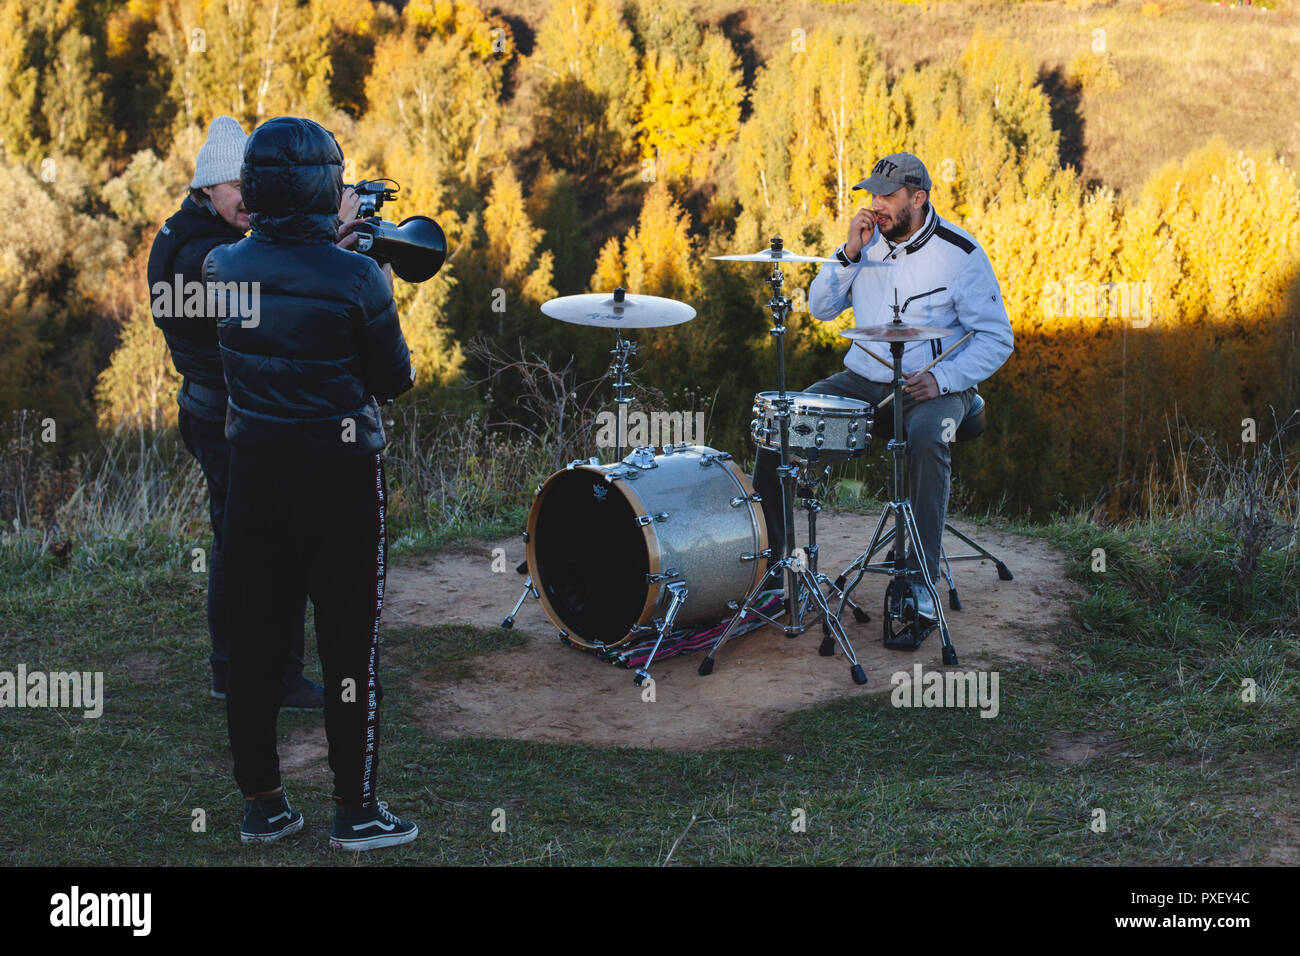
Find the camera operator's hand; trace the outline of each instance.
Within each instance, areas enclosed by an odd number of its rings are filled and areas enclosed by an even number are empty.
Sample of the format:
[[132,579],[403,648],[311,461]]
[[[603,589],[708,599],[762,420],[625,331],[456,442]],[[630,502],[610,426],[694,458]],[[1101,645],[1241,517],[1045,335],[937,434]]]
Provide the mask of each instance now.
[[393,273],[391,263],[384,263],[381,267],[381,269],[387,278],[390,286],[390,290],[395,291],[395,282]]
[[353,187],[349,186],[344,190],[338,216],[341,223],[345,224],[355,219],[360,208],[361,201]]
[[340,248],[350,250],[356,245],[358,238],[354,231],[360,226],[374,219],[354,219],[343,222],[338,229],[336,245]]

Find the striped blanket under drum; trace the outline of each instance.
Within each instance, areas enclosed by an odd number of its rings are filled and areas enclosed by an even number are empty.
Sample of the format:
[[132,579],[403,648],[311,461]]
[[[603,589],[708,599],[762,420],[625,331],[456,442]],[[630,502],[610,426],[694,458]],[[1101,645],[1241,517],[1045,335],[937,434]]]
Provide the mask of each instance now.
[[[719,623],[703,629],[695,628],[678,629],[667,635],[655,656],[656,661],[699,650],[711,646],[723,632],[731,618],[727,618]],[[625,668],[634,668],[643,666],[655,644],[655,637],[642,642],[602,651],[595,651],[598,658]],[[761,593],[755,603],[755,609],[764,614],[775,616],[783,600],[783,591],[778,589]],[[754,631],[766,623],[763,619],[752,613],[738,627],[732,638]],[[581,650],[591,650],[579,646],[562,638],[566,644]]]

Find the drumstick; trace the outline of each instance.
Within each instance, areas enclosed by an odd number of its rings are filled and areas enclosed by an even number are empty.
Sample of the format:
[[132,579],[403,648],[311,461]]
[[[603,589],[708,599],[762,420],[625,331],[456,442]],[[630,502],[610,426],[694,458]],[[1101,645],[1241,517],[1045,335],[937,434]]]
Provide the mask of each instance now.
[[[944,358],[961,345],[974,334],[974,330],[971,330],[954,344],[921,369],[917,371],[914,375],[918,375],[930,370],[935,365]],[[879,409],[885,407],[894,397],[892,392],[875,408]]]
[[864,345],[856,340],[852,343],[863,350],[868,355],[887,367],[892,371],[893,367],[891,363],[870,350]]

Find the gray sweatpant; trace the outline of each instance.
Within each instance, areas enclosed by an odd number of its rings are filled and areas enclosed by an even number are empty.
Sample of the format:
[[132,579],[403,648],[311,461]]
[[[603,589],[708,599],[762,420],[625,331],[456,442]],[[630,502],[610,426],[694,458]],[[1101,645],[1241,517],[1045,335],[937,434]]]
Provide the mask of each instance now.
[[[971,388],[918,403],[905,395],[902,400],[904,436],[907,440],[906,457],[908,492],[932,579],[938,576],[939,552],[950,487],[951,459],[948,440],[973,406],[975,389]],[[780,460],[777,452],[759,448],[753,478],[755,488],[762,497],[773,556],[783,552],[784,540],[780,483],[775,472]],[[846,369],[812,385],[803,391],[848,397],[868,402],[876,408],[892,390],[890,385],[871,381],[850,370]],[[892,433],[893,411],[892,403],[877,412],[873,435]],[[920,565],[913,549],[909,548],[908,567],[919,571]],[[884,442],[873,443],[873,452],[888,456]],[[868,544],[864,534],[863,548]]]

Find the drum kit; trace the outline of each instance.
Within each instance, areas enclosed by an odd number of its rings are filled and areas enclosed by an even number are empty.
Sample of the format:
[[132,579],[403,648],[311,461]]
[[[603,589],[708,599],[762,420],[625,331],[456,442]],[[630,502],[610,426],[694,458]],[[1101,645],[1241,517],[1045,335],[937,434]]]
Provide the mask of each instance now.
[[[633,401],[626,373],[637,346],[624,332],[673,326],[694,319],[695,309],[677,300],[616,291],[556,298],[540,307],[545,315],[566,323],[615,330],[611,367],[617,427],[615,461],[603,464],[597,457],[573,461],[538,486],[527,520],[525,588],[501,626],[509,628],[529,595],[537,599],[563,640],[599,652],[654,639],[649,657],[634,673],[635,684],[643,684],[664,639],[677,628],[714,625],[731,618],[697,669],[701,677],[712,672],[716,655],[746,620],[762,619],[792,638],[807,630],[806,617],[822,626],[821,656],[833,656],[837,645],[849,663],[852,681],[863,685],[868,679],[839,618],[850,607],[859,623],[870,619],[851,597],[866,572],[890,574],[883,629],[887,646],[916,647],[936,623],[942,635],[944,664],[957,664],[945,615],[923,557],[920,580],[907,571],[904,541],[919,549],[917,528],[903,478],[902,353],[907,342],[943,338],[951,329],[904,323],[896,303],[892,322],[842,333],[855,342],[888,342],[893,358],[893,436],[886,445],[893,456],[893,489],[867,549],[834,580],[818,570],[816,527],[820,493],[833,465],[869,453],[877,408],[857,399],[785,389],[785,337],[792,300],[782,294],[784,263],[824,263],[836,260],[791,253],[774,237],[769,248],[753,254],[715,256],[720,261],[768,264],[769,308],[776,351],[776,389],[755,394],[750,433],[757,447],[778,453],[784,547],[773,555],[760,496],[729,453],[701,445],[640,446],[625,455],[625,407]],[[914,587],[929,591],[938,622],[917,619]],[[807,511],[807,543],[796,547],[795,500]],[[773,618],[759,609],[774,590],[785,599]],[[892,542],[886,562],[872,564],[873,555]]]

